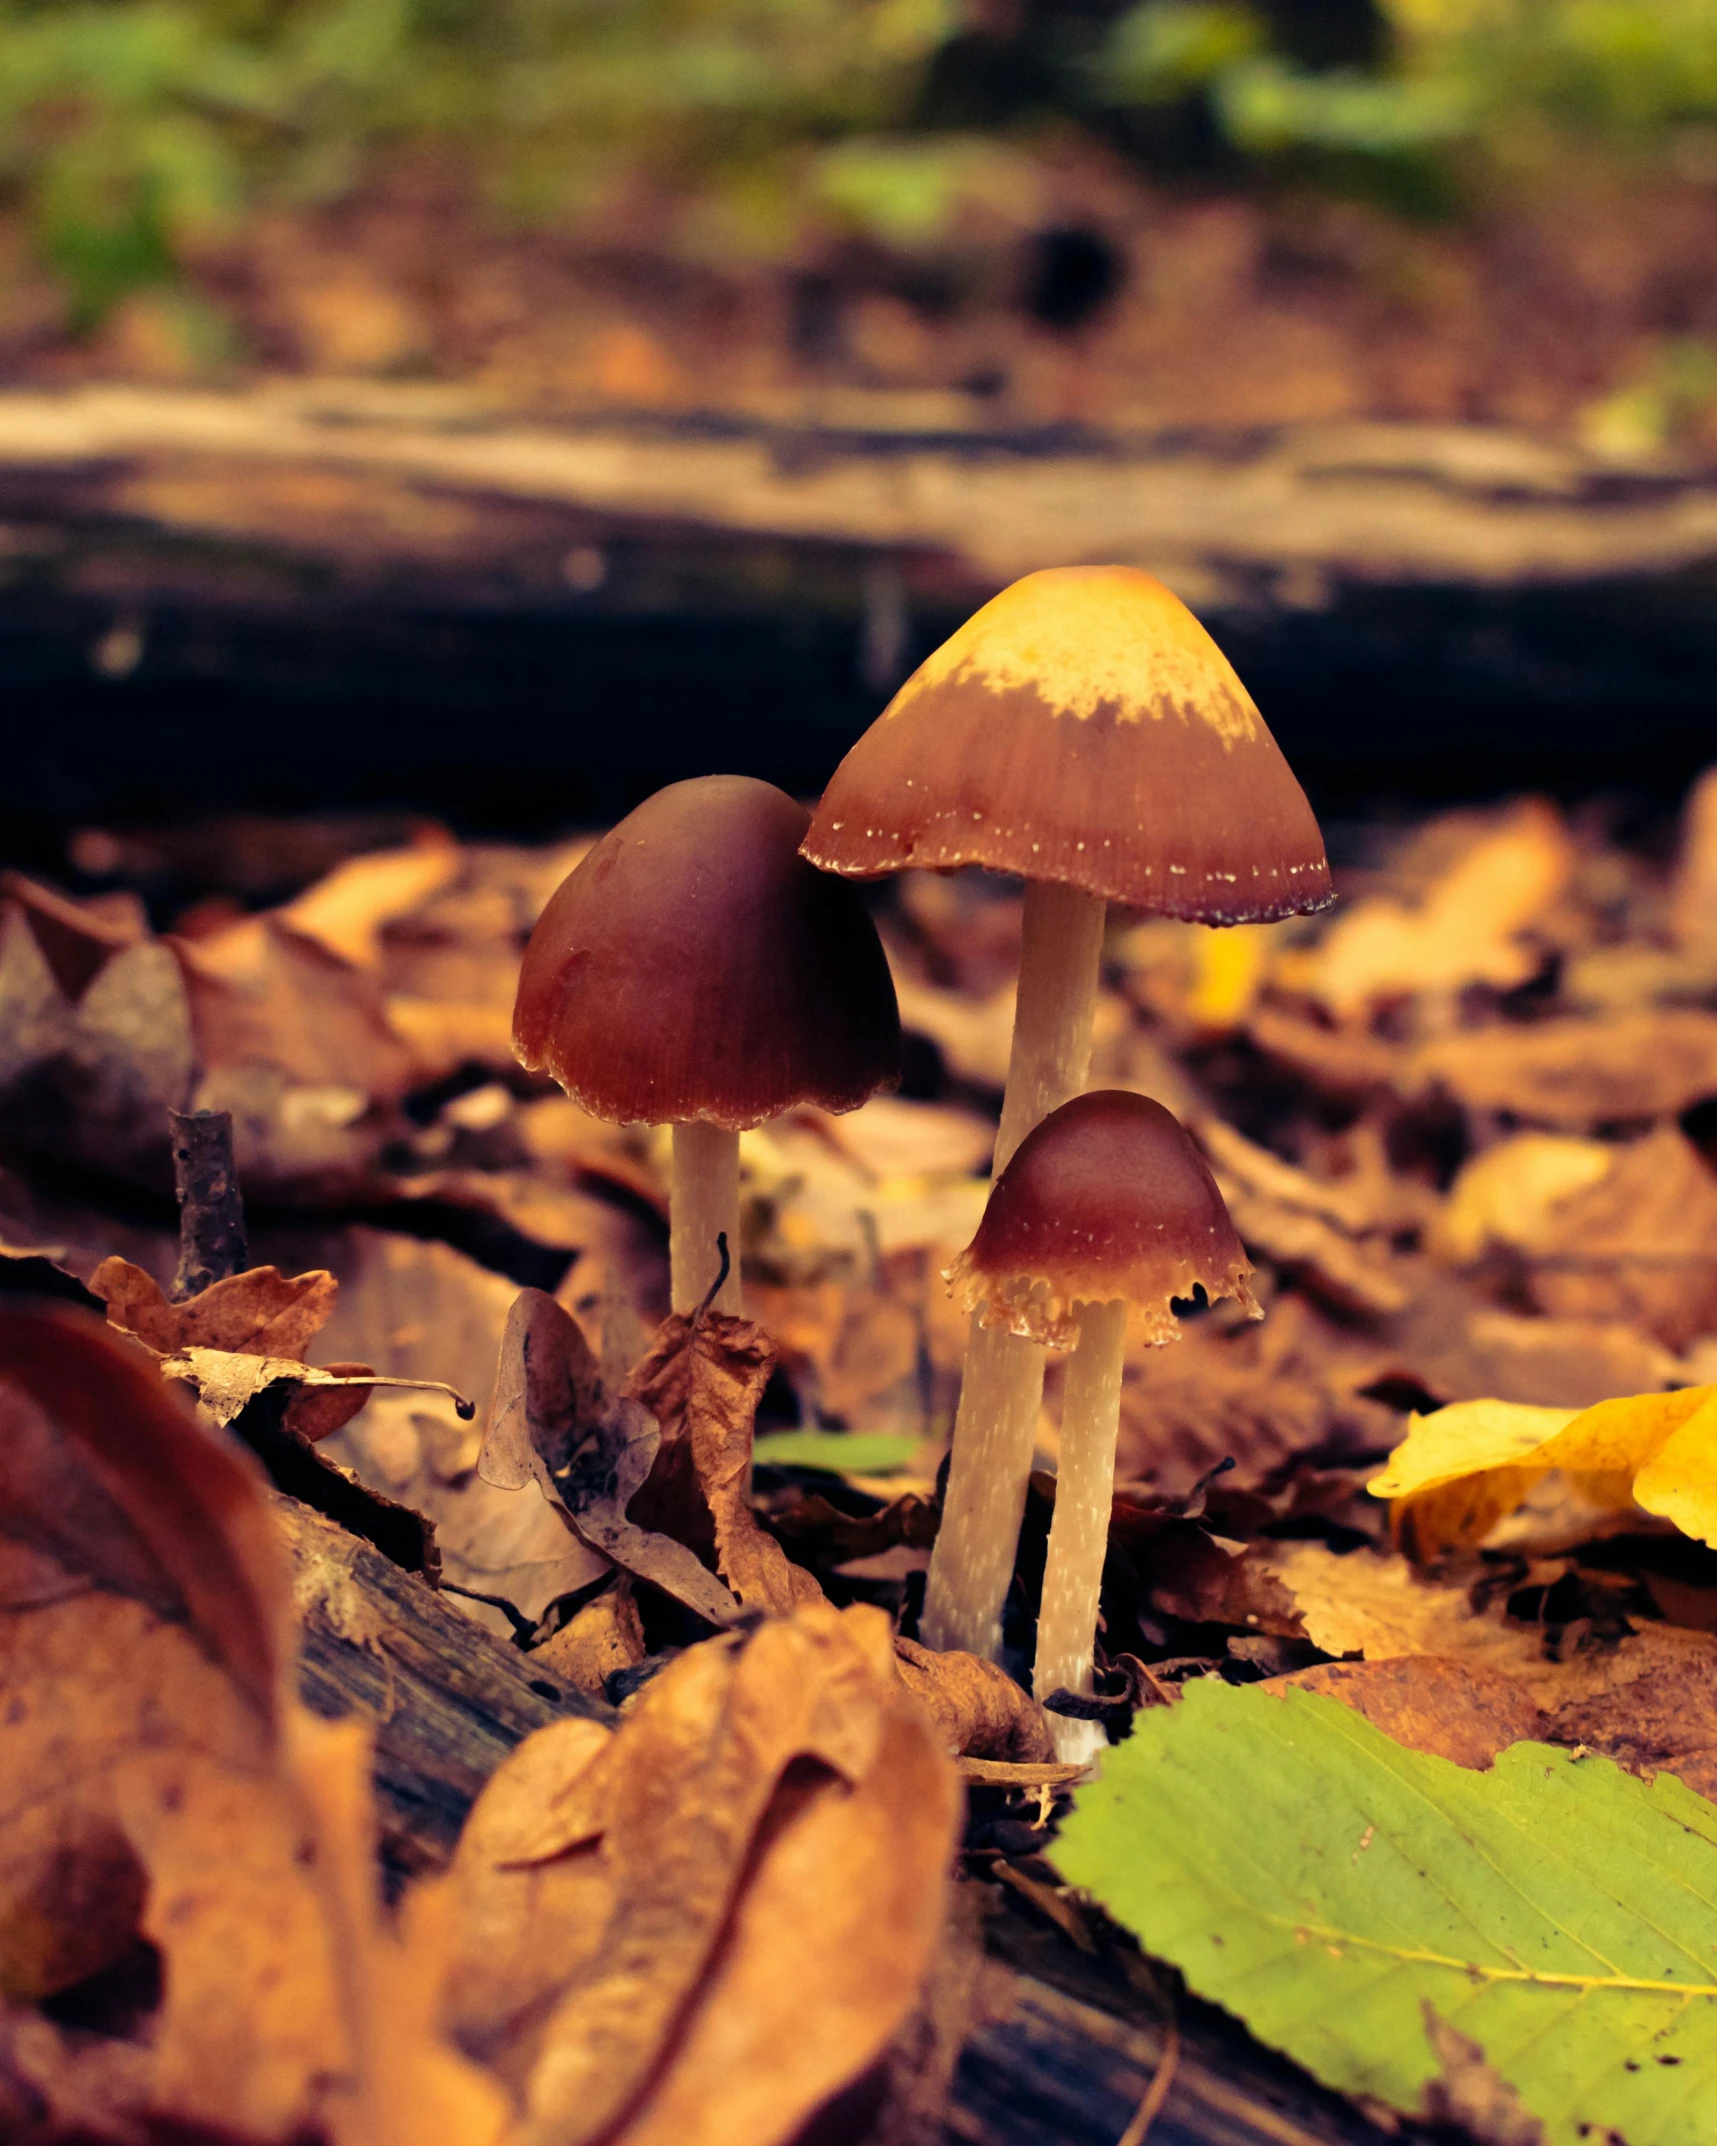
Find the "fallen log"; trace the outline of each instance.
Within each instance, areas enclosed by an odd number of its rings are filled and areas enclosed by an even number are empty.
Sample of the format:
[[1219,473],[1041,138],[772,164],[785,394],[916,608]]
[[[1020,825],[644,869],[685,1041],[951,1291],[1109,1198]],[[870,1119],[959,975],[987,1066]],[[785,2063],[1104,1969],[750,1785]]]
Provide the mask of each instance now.
[[472,1801],[501,1760],[532,1731],[566,1714],[612,1719],[611,1710],[531,1668],[529,1657],[499,1640],[436,1593],[423,1579],[402,1570],[367,1543],[295,1500],[276,1493],[270,1496],[291,1561],[302,1630],[298,1685],[305,1704],[325,1718],[365,1715],[375,1724],[375,1775],[382,1858],[392,1880],[445,1866]]

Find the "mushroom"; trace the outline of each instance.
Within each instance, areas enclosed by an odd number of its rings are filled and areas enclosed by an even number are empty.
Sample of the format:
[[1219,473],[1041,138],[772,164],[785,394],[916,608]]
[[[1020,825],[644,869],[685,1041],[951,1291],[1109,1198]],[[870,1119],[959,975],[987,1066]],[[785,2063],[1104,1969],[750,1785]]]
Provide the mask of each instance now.
[[[1238,677],[1201,624],[1152,576],[1125,566],[1038,571],[1001,592],[926,660],[839,766],[813,819],[803,852],[815,865],[855,877],[976,864],[1025,878],[1024,931],[1011,1059],[994,1162],[1000,1173],[1034,1124],[1085,1085],[1107,901],[1209,925],[1271,920],[1324,906],[1333,898],[1321,835],[1304,794]],[[1006,1331],[973,1324],[968,1346],[941,1527],[933,1555],[921,1631],[930,1645],[997,1656],[1041,1397],[1042,1354]]]
[[739,1131],[803,1103],[845,1112],[898,1080],[900,1031],[893,985],[875,928],[855,890],[813,868],[798,855],[810,814],[775,786],[739,775],[676,782],[649,798],[592,847],[546,904],[524,955],[514,1013],[514,1052],[525,1067],[548,1072],[577,1104],[605,1121],[673,1125],[670,1247],[672,1307],[689,1314],[707,1297],[721,1272],[721,1238],[732,1254],[713,1306],[738,1315],[742,1309],[738,1254]]
[[[1129,1306],[1147,1346],[1180,1338],[1172,1303],[1202,1288],[1209,1300],[1233,1296],[1254,1319],[1262,1315],[1249,1287],[1251,1268],[1211,1172],[1181,1124],[1158,1102],[1130,1092],[1104,1090],[1083,1094],[1054,1111],[1027,1135],[993,1188],[975,1239],[949,1269],[949,1284],[985,1330],[997,1326],[1042,1347],[1071,1350],[1063,1396],[1057,1488],[1039,1614],[1033,1689],[1041,1700],[1060,1688],[1087,1694],[1092,1688],[1093,1647],[1110,1517]],[[1085,1762],[1105,1741],[1100,1724],[1051,1716],[1058,1759]]]

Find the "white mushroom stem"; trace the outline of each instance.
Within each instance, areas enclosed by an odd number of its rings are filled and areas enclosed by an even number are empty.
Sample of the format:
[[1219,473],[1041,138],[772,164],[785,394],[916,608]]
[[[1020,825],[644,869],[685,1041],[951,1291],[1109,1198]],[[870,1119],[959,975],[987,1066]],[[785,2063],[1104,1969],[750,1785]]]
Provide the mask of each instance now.
[[[1068,1364],[1062,1408],[1059,1469],[1039,1615],[1033,1689],[1041,1700],[1059,1689],[1088,1694],[1093,1690],[1093,1657],[1101,1581],[1111,1514],[1126,1325],[1126,1304],[1116,1301],[1079,1307],[1079,1340]],[[1053,1715],[1049,1717],[1058,1761],[1083,1764],[1108,1742],[1102,1724]]]
[[[968,1342],[941,1525],[932,1557],[920,1630],[926,1645],[1000,1658],[1001,1614],[1013,1569],[1042,1393],[1043,1351],[999,1327],[981,1328],[974,1313]],[[1084,1089],[1089,1063],[1106,909],[1104,898],[1062,885],[1028,882],[1015,1024],[995,1162],[998,1176],[1023,1138],[1045,1115]]]
[[742,1317],[739,1218],[739,1133],[704,1121],[674,1124],[670,1214],[670,1275],[672,1311],[689,1315],[699,1308],[716,1280],[721,1264],[718,1238],[725,1233],[729,1256],[728,1274],[713,1299],[712,1309]]

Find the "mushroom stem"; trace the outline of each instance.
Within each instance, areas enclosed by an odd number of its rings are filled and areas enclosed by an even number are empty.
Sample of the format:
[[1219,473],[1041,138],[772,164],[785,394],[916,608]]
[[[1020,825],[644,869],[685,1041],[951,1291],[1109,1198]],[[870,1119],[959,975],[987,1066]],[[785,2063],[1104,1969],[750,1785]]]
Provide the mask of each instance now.
[[1073,886],[1029,881],[1025,890],[1022,947],[1010,1062],[994,1159],[995,1174],[1004,1169],[1018,1145],[1043,1117],[1082,1090],[1087,1080],[1107,903],[1104,897]]
[[[1001,1651],[1001,1611],[1010,1582],[1029,1475],[1042,1389],[1043,1351],[1000,1327],[982,1328],[975,1313],[970,1327],[941,1524],[932,1557],[920,1630],[926,1645],[998,1659]],[[1019,1144],[1041,1119],[1084,1087],[1088,1071],[1106,908],[1104,897],[1059,884],[1027,882],[1015,1023],[994,1168],[998,1176]]]
[[[1093,1689],[1093,1652],[1112,1501],[1126,1325],[1126,1304],[1113,1301],[1079,1307],[1079,1341],[1068,1363],[1061,1416],[1060,1463],[1039,1614],[1033,1687],[1040,1700],[1059,1689],[1088,1694]],[[1049,1716],[1057,1760],[1084,1764],[1108,1741],[1101,1723]]]
[[690,1315],[703,1303],[721,1267],[718,1236],[725,1232],[731,1259],[727,1277],[713,1299],[713,1310],[743,1316],[739,1253],[739,1133],[705,1121],[674,1123],[670,1219],[671,1306],[674,1313]]

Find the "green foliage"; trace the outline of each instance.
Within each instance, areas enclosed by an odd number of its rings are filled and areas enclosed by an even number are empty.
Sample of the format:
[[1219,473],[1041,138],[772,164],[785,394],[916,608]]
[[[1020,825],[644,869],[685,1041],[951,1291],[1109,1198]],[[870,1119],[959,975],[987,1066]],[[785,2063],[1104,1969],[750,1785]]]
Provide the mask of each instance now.
[[1393,38],[1388,52],[1312,68],[1294,54],[1293,8],[1226,0],[1148,0],[1107,13],[1068,5],[1027,11],[1017,72],[1035,87],[1010,117],[924,123],[926,84],[976,49],[969,0],[0,0],[0,186],[27,206],[43,251],[63,272],[85,326],[131,290],[165,281],[188,250],[266,199],[317,200],[360,186],[379,158],[418,143],[461,157],[508,212],[566,225],[639,183],[685,211],[684,242],[698,250],[791,251],[807,230],[855,230],[902,249],[939,244],[969,205],[1029,201],[1021,174],[1043,122],[1115,125],[1115,115],[1200,108],[1234,155],[1338,182],[1357,165],[1424,170],[1487,157],[1503,172],[1566,141],[1652,156],[1678,156],[1696,135],[1717,153],[1717,0],[1381,0]]
[[924,1441],[911,1434],[849,1433],[797,1430],[761,1434],[755,1439],[754,1456],[758,1464],[820,1469],[843,1475],[881,1476],[901,1472]]
[[1078,1800],[1055,1854],[1062,1875],[1100,1901],[1157,1956],[1327,2083],[1414,2112],[1436,2068],[1425,2030],[1425,2007],[1476,2042],[1558,2146],[1612,2136],[1656,2146],[1692,2146],[1704,2137],[1717,2080],[1717,1969],[1709,1904],[1717,1894],[1717,1808],[1665,1774],[1648,1787],[1605,1760],[1526,1743],[1513,1746],[1484,1774],[1405,1749],[1330,1698],[1194,1684],[1178,1707],[1145,1713]]
[[[44,250],[69,279],[79,320],[91,322],[128,290],[165,278],[182,247],[261,198],[333,195],[359,181],[379,151],[423,141],[463,151],[506,206],[525,215],[565,218],[639,174],[666,188],[791,197],[819,147],[882,133],[908,109],[922,67],[957,24],[956,0],[491,0],[87,0],[78,5],[0,0],[0,178],[27,201]],[[933,145],[898,152],[879,142],[827,184],[850,218],[898,232],[934,219],[947,184]]]

